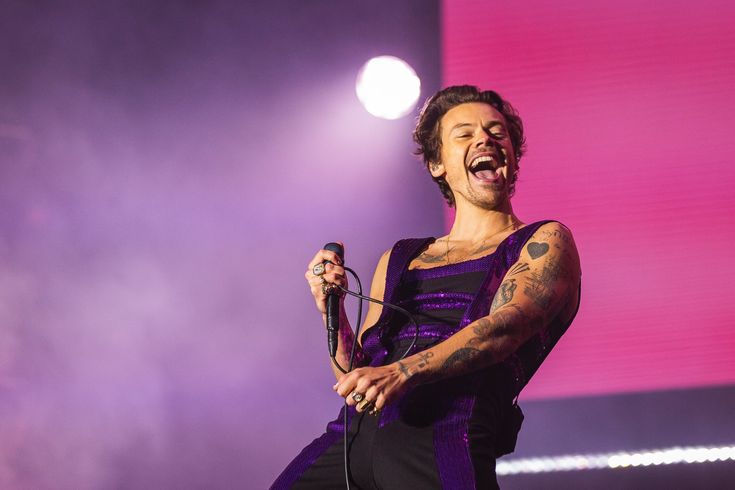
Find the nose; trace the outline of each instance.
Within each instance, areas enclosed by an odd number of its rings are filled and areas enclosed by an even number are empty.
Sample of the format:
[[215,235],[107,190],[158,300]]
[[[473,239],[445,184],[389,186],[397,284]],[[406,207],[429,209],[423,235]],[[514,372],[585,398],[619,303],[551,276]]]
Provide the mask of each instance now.
[[488,148],[497,149],[499,145],[492,136],[489,130],[485,130],[484,128],[477,133],[476,140],[473,145],[477,148]]

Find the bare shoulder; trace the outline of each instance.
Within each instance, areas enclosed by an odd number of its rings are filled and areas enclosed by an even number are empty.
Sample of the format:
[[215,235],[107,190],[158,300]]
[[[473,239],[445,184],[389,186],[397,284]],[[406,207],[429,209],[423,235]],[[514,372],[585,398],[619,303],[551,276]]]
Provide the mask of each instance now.
[[376,282],[380,282],[382,287],[384,288],[388,265],[391,255],[392,249],[387,249],[381,256],[376,267],[374,276],[373,281],[373,288],[376,284]]
[[576,246],[574,240],[572,232],[567,226],[557,221],[550,221],[539,227],[532,236],[532,238],[546,242],[553,243],[555,247],[559,249],[572,248],[576,250]]
[[540,226],[527,241],[521,254],[521,258],[528,259],[533,261],[547,255],[554,257],[557,261],[561,261],[570,267],[574,267],[579,268],[579,256],[574,238],[570,229],[563,224],[557,221],[551,221]]
[[562,310],[574,309],[578,301],[578,291],[581,275],[580,259],[572,232],[568,227],[557,221],[553,221],[544,224],[537,229],[525,244],[517,262],[523,264],[527,274],[524,292],[539,306],[543,308],[550,305],[552,299],[567,307]]
[[[391,253],[391,248],[381,255],[375,270],[370,290],[370,297],[380,300],[384,300],[386,278],[388,265]],[[382,312],[382,306],[376,303],[370,302],[368,307],[368,311],[363,322],[363,333],[374,325],[379,319]]]
[[392,249],[387,249],[381,256],[378,263],[378,267],[382,267],[381,266],[385,269],[387,269],[387,265],[391,255]]

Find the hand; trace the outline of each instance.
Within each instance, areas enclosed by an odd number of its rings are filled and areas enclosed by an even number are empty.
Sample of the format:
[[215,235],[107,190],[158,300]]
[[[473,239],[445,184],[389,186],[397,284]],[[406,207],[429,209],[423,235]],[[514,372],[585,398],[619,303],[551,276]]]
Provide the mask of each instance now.
[[[408,387],[407,378],[401,371],[397,362],[386,366],[359,368],[341,376],[333,387],[338,394],[346,399],[346,403],[351,406],[357,405],[356,410],[360,412],[364,411],[374,404],[375,410],[380,410],[387,404],[397,399]],[[352,397],[355,392],[364,395],[363,401],[358,402]]]
[[[305,277],[309,285],[311,292],[314,297],[316,304],[318,310],[324,315],[326,314],[326,296],[323,291],[322,285],[325,283],[335,284],[347,288],[348,284],[344,269],[341,261],[338,255],[333,252],[325,250],[319,250],[312,260],[309,262]],[[325,263],[325,272],[321,275],[315,275],[313,271],[314,267],[318,264],[324,263],[326,260],[332,263]]]

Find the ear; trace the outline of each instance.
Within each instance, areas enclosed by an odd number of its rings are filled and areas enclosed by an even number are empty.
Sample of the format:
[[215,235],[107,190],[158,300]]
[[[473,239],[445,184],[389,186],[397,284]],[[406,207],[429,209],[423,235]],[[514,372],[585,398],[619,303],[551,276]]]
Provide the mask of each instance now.
[[444,176],[446,172],[442,163],[440,162],[431,161],[429,164],[429,170],[432,177],[436,178]]

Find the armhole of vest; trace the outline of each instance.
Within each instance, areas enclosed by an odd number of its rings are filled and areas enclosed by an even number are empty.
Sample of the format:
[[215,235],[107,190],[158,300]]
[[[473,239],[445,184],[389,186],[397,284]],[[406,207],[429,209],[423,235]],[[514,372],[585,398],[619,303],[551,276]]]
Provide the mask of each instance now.
[[[395,293],[395,289],[399,286],[408,265],[419,249],[427,244],[433,237],[415,238],[402,239],[395,243],[391,249],[386,271],[383,302],[391,302]],[[388,280],[393,269],[397,271],[398,276],[394,285],[389,287]],[[389,313],[387,308],[384,307],[378,322],[384,320]]]

